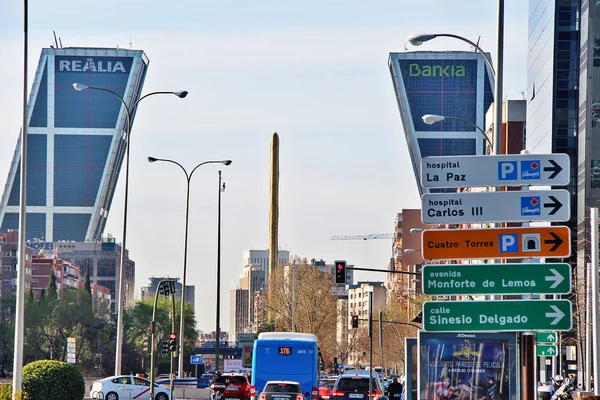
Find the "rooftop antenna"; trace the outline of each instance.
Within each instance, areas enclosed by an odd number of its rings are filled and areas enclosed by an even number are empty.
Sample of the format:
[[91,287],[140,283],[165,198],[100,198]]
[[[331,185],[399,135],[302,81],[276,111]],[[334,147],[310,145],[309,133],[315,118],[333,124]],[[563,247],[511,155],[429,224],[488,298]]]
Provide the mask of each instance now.
[[54,39],[55,43],[55,47],[58,48],[58,43],[55,31],[53,31]]
[[132,47],[132,35],[130,34],[129,48],[131,51]]
[[[479,44],[480,42],[481,36],[479,36],[477,40],[476,44],[479,48]],[[477,52],[476,48],[473,48],[473,51],[476,52]]]
[[60,48],[63,48],[62,41],[62,40],[59,36],[58,41],[59,39]]

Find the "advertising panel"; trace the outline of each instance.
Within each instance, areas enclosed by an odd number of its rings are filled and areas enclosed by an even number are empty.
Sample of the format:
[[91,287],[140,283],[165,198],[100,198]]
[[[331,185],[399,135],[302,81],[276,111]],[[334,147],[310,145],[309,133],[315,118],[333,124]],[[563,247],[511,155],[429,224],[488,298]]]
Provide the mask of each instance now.
[[251,345],[249,346],[244,346],[242,355],[243,359],[243,366],[246,368],[251,368],[252,366],[253,346]]
[[405,372],[404,370],[405,380],[403,383],[405,385],[404,394],[404,400],[417,400],[417,390],[418,368],[417,364],[418,360],[418,347],[417,338],[407,338],[405,340]]
[[419,332],[419,400],[516,400],[516,337],[514,333],[437,333]]

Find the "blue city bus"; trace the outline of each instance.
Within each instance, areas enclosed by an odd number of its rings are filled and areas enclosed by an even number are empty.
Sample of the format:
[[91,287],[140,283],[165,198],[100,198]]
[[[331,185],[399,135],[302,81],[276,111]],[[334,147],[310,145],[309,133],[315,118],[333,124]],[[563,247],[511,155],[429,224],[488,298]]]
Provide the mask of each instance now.
[[281,380],[294,381],[300,383],[303,393],[309,398],[316,399],[318,394],[318,378],[319,374],[318,363],[318,348],[316,335],[303,333],[275,332],[265,332],[259,334],[258,339],[254,342],[251,383],[255,391],[253,400],[257,399],[264,388],[266,382],[272,380]]

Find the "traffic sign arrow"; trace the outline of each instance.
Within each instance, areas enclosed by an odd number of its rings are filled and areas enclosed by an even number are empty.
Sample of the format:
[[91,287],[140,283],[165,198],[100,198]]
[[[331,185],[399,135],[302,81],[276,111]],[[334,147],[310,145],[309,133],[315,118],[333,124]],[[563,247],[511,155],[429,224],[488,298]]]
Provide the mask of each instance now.
[[[536,341],[538,344],[542,343],[553,344],[557,342],[557,336],[556,332],[537,332],[536,337]],[[543,346],[539,346],[537,347],[541,347]]]
[[555,233],[551,231],[549,233],[552,237],[554,239],[548,239],[544,240],[545,245],[546,244],[553,244],[553,247],[548,251],[554,251],[559,248],[564,241]]
[[544,208],[552,208],[552,210],[547,214],[550,215],[554,215],[563,205],[556,197],[552,196],[548,196],[548,198],[553,202],[551,203],[544,203]]
[[[562,226],[551,226],[549,227],[525,227],[478,229],[434,229],[422,231],[422,257],[426,260],[445,260],[491,258],[531,258],[544,257],[561,258],[571,256],[570,228]],[[542,281],[545,275],[541,275]]]
[[471,264],[425,265],[422,270],[422,290],[425,295],[466,295],[511,294],[566,294],[571,292],[571,266],[566,263],[549,264],[539,263],[530,264],[525,263],[517,264]]
[[550,307],[555,311],[553,312],[546,312],[545,315],[548,318],[554,318],[554,320],[549,324],[554,325],[558,324],[559,323],[565,315],[558,307],[554,305],[550,305]]
[[556,288],[564,279],[564,277],[554,269],[550,269],[549,271],[554,275],[550,276],[546,276],[545,279],[547,281],[551,281],[555,282],[549,287],[552,289]]
[[546,357],[553,357],[557,355],[558,355],[558,350],[556,345],[537,345],[536,348],[536,354],[537,356]]
[[504,300],[498,301],[486,300],[484,301],[428,301],[423,304],[423,327],[425,331],[452,332],[487,331],[495,332],[506,331],[546,331],[550,329],[564,331],[572,329],[572,303],[568,300]]
[[547,178],[549,179],[553,179],[564,169],[557,163],[553,159],[549,159],[548,162],[552,164],[552,167],[544,167],[543,170],[546,171],[552,172],[552,174]]
[[570,194],[566,189],[553,190],[509,191],[483,192],[439,193],[427,193],[422,196],[422,221],[426,224],[447,224],[487,222],[513,222],[536,221],[553,222],[568,221],[570,217]]
[[531,185],[542,186],[546,185],[553,186],[567,185],[570,179],[568,171],[570,163],[568,154],[545,154],[474,156],[442,156],[426,157],[421,160],[421,184],[427,188],[434,188],[502,186],[527,186]]

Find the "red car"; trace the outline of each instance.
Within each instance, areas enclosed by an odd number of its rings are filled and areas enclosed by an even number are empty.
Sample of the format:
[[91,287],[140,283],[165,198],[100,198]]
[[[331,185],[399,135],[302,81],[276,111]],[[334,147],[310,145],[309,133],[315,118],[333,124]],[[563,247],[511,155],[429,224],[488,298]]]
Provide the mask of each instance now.
[[242,400],[249,400],[251,395],[251,386],[246,376],[242,374],[227,373],[223,373],[222,376],[225,382],[226,386],[224,394],[226,398],[238,398]]
[[319,399],[324,400],[329,400],[331,392],[332,389],[336,381],[336,379],[323,379],[319,382],[318,397]]

